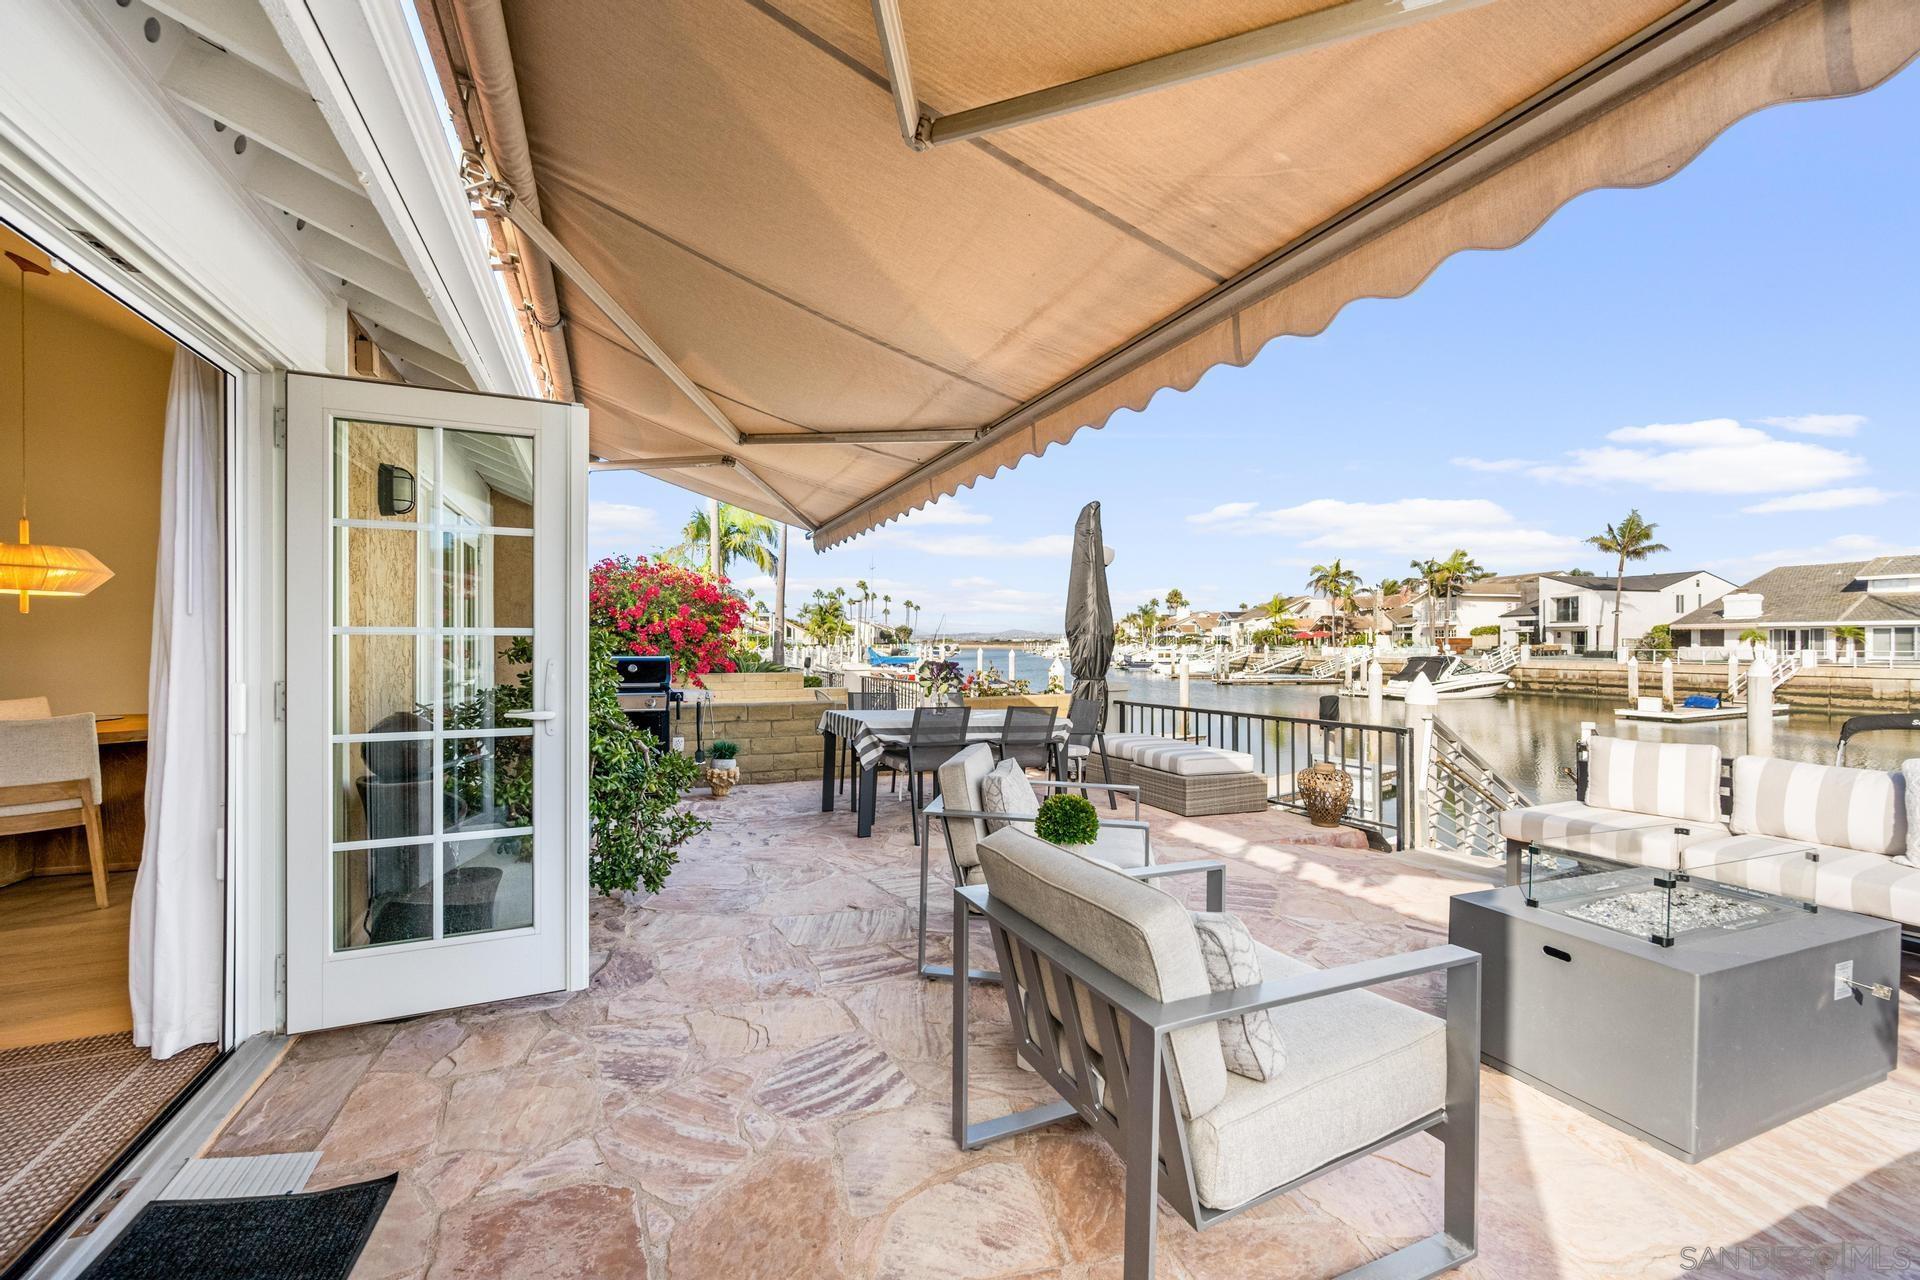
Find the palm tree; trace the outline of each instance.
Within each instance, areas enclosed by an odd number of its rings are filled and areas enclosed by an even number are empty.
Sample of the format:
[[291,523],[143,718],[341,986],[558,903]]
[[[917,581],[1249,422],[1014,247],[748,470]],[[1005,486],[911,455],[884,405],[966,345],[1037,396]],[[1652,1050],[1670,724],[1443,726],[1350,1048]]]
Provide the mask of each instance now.
[[1638,561],[1671,549],[1653,538],[1658,525],[1645,522],[1636,508],[1617,524],[1608,524],[1602,534],[1589,537],[1585,541],[1603,552],[1617,556],[1616,585],[1613,613],[1613,647],[1617,654],[1620,644],[1620,620],[1626,563],[1630,560]]
[[1376,636],[1382,622],[1387,620],[1386,600],[1401,591],[1404,585],[1400,579],[1391,577],[1382,577],[1374,587],[1373,610]]
[[1189,600],[1179,588],[1173,588],[1168,591],[1165,602],[1168,609],[1173,615],[1178,616],[1189,606]]
[[1354,589],[1359,585],[1359,575],[1354,571],[1345,567],[1339,558],[1328,564],[1312,566],[1307,584],[1309,589],[1329,598],[1334,607],[1334,624],[1337,638],[1343,613],[1343,602],[1350,603]]
[[883,615],[883,621],[886,626],[891,626],[890,616],[893,597],[889,594],[881,597],[884,602]]
[[[719,570],[724,574],[735,562],[745,562],[763,573],[774,574],[780,563],[778,534],[774,522],[757,514],[726,504],[718,504]],[[708,567],[713,524],[708,509],[695,509],[682,531],[682,542],[667,552],[668,558],[692,568]]]

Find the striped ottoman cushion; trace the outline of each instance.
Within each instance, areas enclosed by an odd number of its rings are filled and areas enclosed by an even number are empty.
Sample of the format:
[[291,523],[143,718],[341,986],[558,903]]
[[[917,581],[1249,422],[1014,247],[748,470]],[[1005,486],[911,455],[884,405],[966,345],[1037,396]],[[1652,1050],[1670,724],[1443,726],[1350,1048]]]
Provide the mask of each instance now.
[[1250,773],[1254,772],[1254,759],[1248,754],[1198,744],[1163,740],[1135,745],[1131,759],[1134,764],[1182,776],[1203,776]]
[[1772,836],[1889,855],[1906,853],[1908,818],[1903,774],[1790,761],[1758,756],[1737,756],[1733,768],[1734,804],[1731,827],[1735,833]]

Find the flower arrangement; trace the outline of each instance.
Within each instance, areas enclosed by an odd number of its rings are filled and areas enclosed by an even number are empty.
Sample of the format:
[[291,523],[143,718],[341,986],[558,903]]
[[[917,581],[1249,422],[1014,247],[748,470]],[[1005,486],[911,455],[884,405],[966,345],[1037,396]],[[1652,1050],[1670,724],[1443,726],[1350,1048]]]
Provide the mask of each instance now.
[[922,663],[916,672],[915,681],[926,701],[938,703],[958,693],[964,684],[958,664],[950,661],[928,661]]
[[1050,672],[1044,690],[1048,694],[1061,694],[1066,692],[1064,678],[1057,672]]
[[644,557],[613,556],[594,564],[589,576],[589,613],[594,627],[612,634],[615,651],[643,655],[667,654],[672,658],[674,682],[705,688],[704,675],[713,672],[731,672],[737,669],[737,640],[746,610],[743,598],[728,589],[725,577],[716,581],[698,572]]
[[969,696],[999,696],[1030,693],[1031,689],[1030,681],[1023,679],[1010,679],[1004,676],[994,666],[990,665],[968,674],[961,684],[962,694]]
[[1087,798],[1071,793],[1059,792],[1047,797],[1039,806],[1035,822],[1035,833],[1041,839],[1056,845],[1066,846],[1092,844],[1097,837],[1099,828],[1098,811]]

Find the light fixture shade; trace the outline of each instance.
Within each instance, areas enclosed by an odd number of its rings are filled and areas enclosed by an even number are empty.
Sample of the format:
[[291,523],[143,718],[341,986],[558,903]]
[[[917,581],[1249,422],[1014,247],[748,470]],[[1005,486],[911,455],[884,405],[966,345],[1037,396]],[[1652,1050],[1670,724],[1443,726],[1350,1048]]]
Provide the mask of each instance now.
[[89,594],[114,576],[112,570],[90,552],[80,548],[24,542],[18,543],[0,543],[0,594],[19,595],[21,611],[26,612],[32,596],[77,597]]

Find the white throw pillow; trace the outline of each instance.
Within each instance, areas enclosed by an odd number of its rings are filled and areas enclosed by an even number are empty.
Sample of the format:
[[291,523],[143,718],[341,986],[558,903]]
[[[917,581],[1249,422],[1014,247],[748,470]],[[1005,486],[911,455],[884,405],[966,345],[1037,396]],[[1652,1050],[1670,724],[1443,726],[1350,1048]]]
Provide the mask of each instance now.
[[[1192,916],[1209,985],[1215,993],[1258,985],[1263,979],[1253,938],[1244,923],[1231,913],[1192,912]],[[1228,1070],[1257,1081],[1274,1080],[1285,1066],[1285,1048],[1267,1009],[1218,1022],[1220,1041]]]
[[[1013,758],[1001,762],[980,781],[981,809],[985,812],[1031,818],[1037,816],[1039,804],[1037,794],[1019,762]],[[1009,825],[1006,820],[990,818],[985,821],[989,831],[997,831]]]
[[1905,784],[1905,809],[1907,820],[1907,837],[1905,853],[1894,856],[1893,861],[1914,867],[1920,867],[1920,758],[1906,760],[1902,766]]

